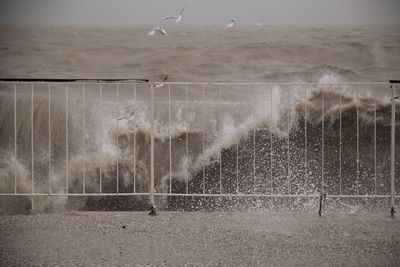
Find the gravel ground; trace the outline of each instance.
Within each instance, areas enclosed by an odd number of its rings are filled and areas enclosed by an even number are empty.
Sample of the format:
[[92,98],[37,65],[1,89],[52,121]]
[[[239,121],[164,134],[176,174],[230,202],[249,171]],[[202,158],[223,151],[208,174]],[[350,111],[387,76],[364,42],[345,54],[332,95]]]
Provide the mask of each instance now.
[[232,213],[224,212],[160,212],[158,216],[152,218],[143,212],[69,212],[61,214],[49,214],[0,216],[0,265],[5,266],[40,265],[84,266],[102,265],[161,266],[293,266],[297,265],[314,266],[400,266],[400,217],[391,218],[385,214],[327,214],[320,218],[314,214],[300,213],[271,213],[249,212]]

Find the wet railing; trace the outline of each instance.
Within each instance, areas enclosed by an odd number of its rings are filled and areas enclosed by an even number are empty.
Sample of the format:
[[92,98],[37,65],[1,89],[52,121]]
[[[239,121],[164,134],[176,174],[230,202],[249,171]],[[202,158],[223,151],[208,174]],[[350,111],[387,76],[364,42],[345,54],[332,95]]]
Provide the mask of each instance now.
[[400,187],[398,174],[400,170],[399,124],[395,114],[400,112],[400,90],[397,82],[336,83],[222,83],[150,82],[146,80],[31,80],[3,79],[0,83],[1,116],[0,147],[1,159],[0,196],[107,196],[140,195],[149,196],[151,204],[155,208],[155,196],[228,197],[318,198],[322,196],[329,198],[389,198],[393,214]]

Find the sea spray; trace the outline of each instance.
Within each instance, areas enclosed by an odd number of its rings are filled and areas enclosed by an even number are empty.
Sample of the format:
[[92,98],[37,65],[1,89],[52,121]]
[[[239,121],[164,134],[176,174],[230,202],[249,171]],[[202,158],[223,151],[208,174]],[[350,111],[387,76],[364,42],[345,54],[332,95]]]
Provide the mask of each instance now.
[[[253,183],[260,194],[317,194],[321,184],[321,124],[324,123],[325,153],[324,176],[328,194],[340,194],[340,182],[343,193],[388,194],[388,170],[391,105],[389,92],[383,91],[379,98],[368,90],[359,89],[358,99],[353,89],[345,86],[317,86],[297,85],[292,88],[276,86],[257,90],[258,94],[247,96],[245,103],[233,100],[215,101],[198,101],[194,104],[206,110],[187,109],[187,102],[173,99],[173,113],[168,123],[168,102],[158,103],[158,116],[155,122],[155,179],[156,192],[166,192],[185,193],[187,183],[190,192],[203,193],[203,172],[207,177],[206,193],[220,191],[219,177],[223,176],[222,188],[225,193],[253,193]],[[52,173],[48,174],[48,112],[48,97],[35,94],[34,106],[35,192],[45,192],[50,176],[53,193],[64,192],[67,179],[69,193],[82,193],[85,186],[85,193],[116,193],[117,178],[120,192],[149,192],[150,156],[150,123],[147,101],[134,102],[136,110],[133,118],[117,121],[122,107],[133,104],[131,98],[119,105],[111,100],[99,109],[99,102],[89,99],[85,106],[85,119],[79,106],[79,96],[69,97],[69,102],[77,104],[78,108],[69,110],[68,119],[69,142],[68,146],[69,158],[65,159],[65,100],[62,93],[53,93],[52,106],[57,112],[52,113]],[[14,176],[12,159],[13,151],[10,134],[15,129],[12,110],[13,93],[1,93],[1,125],[2,151],[2,190],[11,186]],[[31,107],[29,91],[17,97],[17,138],[28,143],[22,144],[18,141],[18,155],[24,158],[18,164],[20,171],[18,180],[29,181],[31,147],[30,142],[30,114],[26,107]],[[355,184],[356,157],[354,152],[356,148],[356,116],[357,112],[359,125],[360,179],[359,184]],[[373,136],[376,121],[377,170],[367,167],[374,165]],[[396,122],[398,125],[400,106],[396,103]],[[234,112],[223,112],[219,121],[220,109],[226,109]],[[342,157],[342,168],[339,174],[339,161]],[[100,168],[103,187],[100,190]],[[24,191],[23,186],[18,187],[18,192]],[[171,177],[174,188],[169,188]],[[170,138],[172,150],[169,158]],[[341,155],[338,154],[341,139]],[[245,181],[236,181],[237,176]],[[83,134],[83,121],[85,125],[85,134]],[[65,177],[67,167],[69,176]],[[254,160],[254,151],[258,154]],[[238,175],[237,170],[245,175]],[[340,124],[342,128],[339,137]],[[102,125],[100,130],[100,116]]]

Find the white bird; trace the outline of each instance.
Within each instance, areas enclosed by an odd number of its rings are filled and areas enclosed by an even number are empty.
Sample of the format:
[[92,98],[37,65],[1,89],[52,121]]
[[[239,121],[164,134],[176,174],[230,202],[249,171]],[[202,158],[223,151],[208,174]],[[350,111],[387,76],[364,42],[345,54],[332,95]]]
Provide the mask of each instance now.
[[133,120],[135,116],[136,112],[136,105],[132,104],[125,107],[121,110],[121,115],[117,118],[118,122],[120,120],[127,120],[129,122]]
[[168,73],[164,78],[163,80],[164,81],[160,83],[156,83],[155,86],[156,88],[164,86],[164,83],[162,83],[165,82],[168,80],[169,76]]
[[227,24],[226,23],[225,29],[232,28],[235,24],[236,19],[234,18],[232,18],[230,22]]
[[178,15],[174,16],[167,16],[160,19],[162,20],[166,20],[171,19],[175,20],[175,24],[176,23],[180,22],[182,18],[182,14],[185,8],[186,7],[183,7]]
[[156,32],[158,32],[163,35],[167,35],[167,33],[165,29],[158,26],[154,28],[148,33],[149,36],[153,36]]

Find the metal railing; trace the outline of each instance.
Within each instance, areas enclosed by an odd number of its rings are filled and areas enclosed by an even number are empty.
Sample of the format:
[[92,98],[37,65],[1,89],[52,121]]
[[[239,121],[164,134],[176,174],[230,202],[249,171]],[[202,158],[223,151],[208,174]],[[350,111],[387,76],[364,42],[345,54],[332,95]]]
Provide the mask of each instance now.
[[[13,101],[13,105],[0,107],[0,113],[13,114],[13,125],[1,125],[13,133],[13,149],[14,178],[12,191],[1,189],[0,196],[89,196],[109,196],[140,195],[149,196],[153,212],[155,211],[155,196],[233,197],[318,198],[323,194],[330,198],[390,198],[392,215],[399,186],[396,182],[396,124],[396,96],[400,94],[397,81],[354,83],[232,83],[150,82],[146,80],[66,80],[2,79],[0,85],[4,96]],[[30,190],[19,190],[19,158],[23,158],[29,167]],[[26,104],[30,97],[30,121],[18,118],[20,110],[19,101]],[[46,123],[47,151],[34,146],[44,136],[38,136]],[[78,161],[83,164],[78,169],[82,180],[71,183],[71,171],[75,172]],[[64,139],[63,157],[53,152],[61,146],[52,137],[58,138],[62,134]],[[132,105],[131,117],[119,119],[121,108]],[[29,124],[29,148],[17,139],[28,140],[20,130]],[[61,118],[65,128],[54,134],[54,125]],[[98,190],[86,185],[98,174]],[[47,119],[38,113],[47,98]],[[64,116],[56,115],[59,103],[63,103]],[[99,157],[93,167],[86,169],[91,162],[95,156]],[[40,96],[43,102],[35,106],[35,96]],[[390,139],[388,135],[387,115],[390,115]],[[46,171],[48,176],[46,192],[43,187]],[[10,150],[9,142],[0,148],[4,151]],[[386,161],[390,149],[390,174]],[[60,187],[60,177],[65,175],[64,185]],[[39,191],[34,188],[39,181],[42,187]],[[121,185],[122,176],[130,181]],[[121,146],[122,139],[127,139],[126,147]],[[105,162],[111,159],[116,168]],[[58,183],[57,190],[53,188],[53,183]],[[75,104],[82,109],[77,113]],[[389,114],[386,108],[391,102]],[[121,127],[128,132],[120,133]],[[223,126],[227,120],[231,125]],[[77,185],[83,186],[79,192]],[[125,151],[131,145],[131,151]]]

